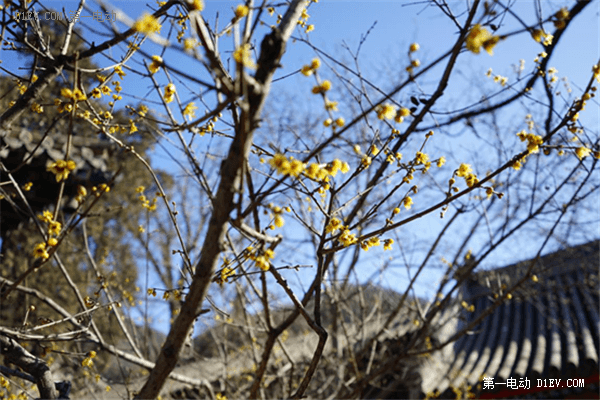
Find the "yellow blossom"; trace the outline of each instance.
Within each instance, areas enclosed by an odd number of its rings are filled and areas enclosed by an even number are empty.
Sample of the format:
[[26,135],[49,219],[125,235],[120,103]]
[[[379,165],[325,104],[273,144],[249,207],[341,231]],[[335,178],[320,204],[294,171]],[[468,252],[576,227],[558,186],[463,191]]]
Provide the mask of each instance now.
[[269,164],[273,167],[281,174],[286,175],[289,173],[290,169],[290,163],[287,158],[283,155],[281,154],[276,154],[269,162]]
[[152,58],[152,61],[148,68],[152,74],[154,74],[159,71],[160,68],[163,62],[163,58],[158,55],[154,55]]
[[283,227],[285,223],[285,222],[284,218],[279,214],[276,214],[274,218],[274,224],[279,228]]
[[130,123],[129,130],[129,134],[132,134],[138,131],[138,129],[133,120],[130,119],[129,121]]
[[252,69],[257,68],[253,61],[251,55],[251,47],[249,43],[245,43],[237,48],[232,55],[237,63]]
[[66,98],[71,99],[73,98],[73,93],[71,89],[67,88],[62,88],[60,93],[62,94],[60,95]]
[[441,167],[445,164],[446,160],[443,156],[439,158],[437,162],[437,167]]
[[337,109],[338,102],[336,101],[332,101],[326,100],[325,105],[325,109],[329,111],[338,111],[338,107]]
[[372,160],[371,157],[365,155],[361,160],[361,163],[365,168],[371,165]]
[[49,223],[54,220],[53,214],[49,211],[45,210],[41,215],[38,215],[38,220],[39,218],[42,222]]
[[185,51],[189,51],[193,49],[193,48],[197,46],[197,42],[196,39],[192,38],[187,38],[185,39],[184,40],[184,49]]
[[410,209],[412,207],[413,201],[411,197],[410,196],[406,196],[403,201],[403,204],[406,209]]
[[375,236],[368,239],[368,243],[370,247],[375,247],[380,245],[380,238]]
[[183,115],[189,117],[191,121],[194,117],[195,119],[195,110],[199,109],[196,107],[194,102],[190,102],[184,109],[183,111]]
[[396,115],[396,110],[394,106],[388,103],[386,103],[386,104],[378,106],[376,109],[377,115],[379,120],[389,119],[393,119]]
[[345,228],[343,228],[340,236],[338,240],[345,247],[355,244],[358,240],[355,235],[355,234],[350,233],[349,229]]
[[75,162],[71,160],[67,161],[63,160],[57,160],[57,161],[48,165],[47,170],[55,174],[56,181],[59,182],[67,179],[70,173],[75,170],[76,166]]
[[313,74],[314,70],[308,65],[304,65],[301,69],[301,73],[306,76],[309,76]]
[[336,231],[342,228],[343,228],[343,226],[338,218],[332,218],[329,222],[326,227],[326,233],[330,233],[335,234]]
[[170,103],[174,100],[174,96],[176,92],[176,88],[174,84],[170,83],[165,87],[164,92],[164,99],[166,103]]
[[51,221],[49,224],[48,230],[50,235],[57,236],[59,235],[62,228],[62,224],[59,222],[55,221]]
[[201,0],[192,0],[189,4],[191,10],[200,11],[202,11],[204,8],[204,2]]
[[419,44],[417,43],[412,43],[409,48],[410,53],[411,52],[415,52],[419,50],[420,48]]
[[134,23],[133,28],[135,31],[140,32],[146,34],[159,33],[161,28],[161,24],[159,22],[157,18],[150,14],[145,13]]
[[429,156],[426,154],[421,152],[417,152],[416,155],[415,160],[417,164],[424,164],[429,160]]
[[340,117],[336,119],[335,122],[338,127],[343,127],[345,123],[345,119],[342,117]]
[[384,241],[384,248],[383,246],[384,251],[388,250],[392,250],[392,246],[394,242],[394,240],[390,238]]
[[296,177],[300,175],[306,167],[306,165],[299,160],[293,159],[289,161],[289,175],[293,177]]
[[249,11],[248,7],[246,5],[242,4],[241,4],[237,6],[235,10],[235,18],[238,19],[239,19],[248,15]]
[[464,177],[468,174],[472,172],[472,169],[470,165],[462,163],[459,167],[456,173],[456,175],[460,177]]
[[35,247],[33,252],[33,256],[36,258],[40,258],[43,260],[49,259],[49,255],[46,249],[46,243],[38,243]]
[[403,107],[398,111],[398,115],[402,117],[406,117],[410,115],[411,113],[409,109],[405,107]]
[[324,80],[320,85],[313,87],[312,92],[315,94],[323,93],[331,89],[331,82],[327,80]]
[[517,160],[513,163],[512,168],[516,170],[520,170],[522,166],[521,160]]
[[591,149],[588,148],[584,146],[583,146],[576,149],[576,154],[579,159],[580,160],[581,160],[591,154]]
[[472,27],[466,39],[466,48],[476,54],[480,54],[479,53],[482,46],[491,56],[493,53],[493,49],[500,39],[499,36],[492,36],[487,29],[483,27],[479,24],[477,24]]

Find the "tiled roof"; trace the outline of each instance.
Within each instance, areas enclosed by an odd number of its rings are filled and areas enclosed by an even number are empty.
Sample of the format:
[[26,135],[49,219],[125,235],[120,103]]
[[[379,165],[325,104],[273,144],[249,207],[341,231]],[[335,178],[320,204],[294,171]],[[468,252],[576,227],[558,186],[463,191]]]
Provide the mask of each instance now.
[[[457,341],[449,358],[450,362],[443,379],[437,379],[433,387],[425,388],[424,392],[438,391],[444,397],[452,393],[451,388],[466,388],[470,385],[475,391],[483,376],[494,378],[494,382],[506,383],[508,378],[528,378],[533,392],[539,379],[562,378],[564,383],[568,378],[589,378],[597,384],[598,372],[600,320],[598,311],[599,303],[599,288],[598,273],[600,262],[600,241],[594,241],[583,245],[556,252],[540,258],[533,266],[537,282],[512,292],[512,299],[505,302],[470,332]],[[484,271],[474,275],[462,288],[462,300],[475,306],[475,312],[464,314],[464,320],[457,326],[459,330],[473,321],[494,302],[494,294],[501,293],[524,276],[532,265],[532,260],[491,271]],[[505,384],[494,389],[505,389],[503,397],[507,394]],[[521,395],[527,391],[520,390]]]

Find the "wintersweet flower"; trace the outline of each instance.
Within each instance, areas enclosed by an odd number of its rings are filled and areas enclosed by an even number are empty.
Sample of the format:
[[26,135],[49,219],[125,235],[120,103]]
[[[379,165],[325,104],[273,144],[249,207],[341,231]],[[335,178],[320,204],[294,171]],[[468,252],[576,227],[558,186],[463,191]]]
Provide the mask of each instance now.
[[191,0],[193,1],[189,2],[189,6],[191,10],[200,11],[202,11],[204,8],[204,2],[201,0]]
[[462,163],[456,173],[457,176],[462,177],[463,177],[472,172],[472,169],[470,164],[468,164]]
[[183,115],[189,117],[191,121],[191,119],[195,118],[195,110],[199,109],[196,107],[194,102],[190,102],[184,109],[183,111]]
[[176,88],[174,84],[173,83],[169,83],[165,88],[164,93],[164,99],[166,103],[170,103],[174,100],[174,96],[176,92]]
[[232,55],[237,63],[252,69],[257,68],[253,61],[251,55],[251,46],[249,43],[245,43],[237,48]]
[[581,160],[591,154],[591,149],[588,148],[584,146],[583,146],[576,149],[576,154],[579,159],[580,160]]
[[484,48],[488,54],[493,55],[493,50],[494,46],[499,42],[500,37],[491,35],[490,32],[479,24],[477,24],[472,27],[466,39],[466,48],[475,54],[479,54],[481,48]]
[[378,118],[378,119],[382,120],[387,119],[393,119],[396,115],[396,110],[394,106],[388,103],[386,103],[386,104],[378,106],[376,110]]
[[429,156],[426,154],[421,152],[417,152],[416,154],[416,158],[415,159],[417,164],[424,164],[429,161]]
[[384,245],[383,247],[384,251],[388,250],[392,250],[392,246],[394,242],[394,240],[390,238],[384,241]]
[[161,24],[159,22],[157,18],[150,14],[145,13],[134,23],[133,29],[138,32],[146,34],[159,33],[161,28]]
[[154,74],[159,71],[160,68],[162,64],[163,60],[159,55],[154,55],[152,58],[153,62],[149,65],[149,69],[152,74]]
[[36,258],[40,258],[45,261],[49,258],[49,255],[46,249],[46,243],[37,243],[36,245],[33,252],[33,256]]
[[241,4],[237,6],[234,13],[235,13],[235,19],[239,19],[248,15],[249,11],[248,7],[245,5]]
[[59,182],[63,180],[66,180],[71,172],[76,169],[76,165],[74,161],[70,160],[69,161],[61,160],[57,160],[56,162],[52,163],[47,166],[47,171],[51,172],[55,174],[56,181]]

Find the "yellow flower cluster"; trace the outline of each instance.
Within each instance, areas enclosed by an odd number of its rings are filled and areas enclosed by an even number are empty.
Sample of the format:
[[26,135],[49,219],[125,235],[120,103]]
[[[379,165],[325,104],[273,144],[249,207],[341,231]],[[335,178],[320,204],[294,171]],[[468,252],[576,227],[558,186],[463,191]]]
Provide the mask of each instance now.
[[466,48],[475,54],[479,54],[481,48],[483,47],[488,54],[493,55],[493,49],[500,39],[500,37],[491,35],[490,32],[479,24],[475,24],[472,28],[468,34],[466,41]]
[[553,23],[556,29],[564,29],[566,25],[566,22],[569,17],[569,12],[567,8],[563,7],[553,15],[553,19],[554,17]]
[[390,238],[385,240],[384,239],[384,244],[383,248],[385,250],[383,251],[392,250],[392,246],[394,242],[394,240]]
[[405,107],[403,107],[399,109],[394,118],[395,122],[400,123],[402,123],[403,122],[405,117],[409,116],[411,113],[409,109]]
[[139,186],[136,188],[136,192],[140,194],[138,198],[143,208],[145,208],[149,210],[150,211],[155,211],[157,207],[157,197],[153,198],[152,202],[151,203],[144,194],[145,188],[144,186]]
[[231,277],[235,276],[236,274],[235,270],[227,266],[225,266],[221,271],[219,279],[216,281],[220,284],[218,285],[223,285],[223,284],[228,282],[228,278]]
[[163,62],[163,58],[158,55],[154,55],[152,58],[152,61],[148,68],[152,74],[154,74],[159,71],[160,68]]
[[160,33],[161,25],[156,17],[148,13],[144,13],[133,25],[133,29],[138,32],[146,34]]
[[55,174],[56,182],[59,182],[67,179],[70,173],[76,169],[76,163],[70,159],[69,161],[63,160],[57,160],[56,162],[50,163],[47,167],[47,171],[51,172]]
[[582,147],[578,147],[575,152],[579,160],[581,160],[591,154],[591,149],[588,148],[584,146],[580,146]]
[[361,249],[365,251],[368,251],[370,247],[375,247],[381,245],[380,238],[376,236],[374,236],[360,243]]
[[316,181],[327,182],[329,176],[335,177],[339,170],[343,173],[347,173],[350,167],[346,162],[336,159],[327,164],[322,164],[312,163],[308,166],[304,163],[292,157],[288,159],[285,155],[277,153],[269,162],[270,165],[277,170],[277,172],[283,175],[289,175],[293,177],[298,177],[302,172],[308,178]]
[[466,183],[469,188],[472,187],[479,182],[479,181],[476,175],[472,171],[472,167],[468,164],[462,163],[459,167],[455,172],[456,176],[461,177],[463,177]]
[[355,235],[356,234],[350,233],[350,231],[347,227],[343,227],[342,229],[341,227],[341,234],[338,240],[344,247],[347,247],[354,244],[358,242],[358,240]]
[[305,32],[308,33],[314,30],[314,25],[312,24],[307,24],[307,21],[310,16],[307,12],[307,8],[304,8],[300,17],[298,21],[298,25],[304,28],[305,28]]
[[549,33],[547,33],[542,29],[536,29],[531,32],[532,39],[533,38],[536,42],[541,43],[545,46],[548,46],[552,44],[553,39],[553,35]]
[[264,271],[268,271],[270,267],[270,262],[269,260],[274,258],[274,254],[273,250],[269,249],[263,251],[262,254],[257,255],[257,254],[253,248],[249,247],[248,258],[253,261],[257,267]]
[[306,167],[304,163],[291,157],[288,159],[285,155],[281,154],[276,154],[269,162],[270,165],[277,170],[277,172],[283,175],[289,175],[293,177],[297,177],[303,172]]
[[376,107],[376,110],[378,119],[382,120],[387,119],[392,119],[396,116],[397,112],[394,106],[388,103],[384,104]]
[[249,43],[245,43],[237,48],[233,53],[234,60],[239,64],[248,68],[255,69],[256,67],[252,59],[251,54],[251,47]]
[[114,67],[114,69],[115,73],[119,76],[122,81],[125,75],[126,77],[126,74],[122,69],[121,65],[118,65]]
[[84,359],[81,364],[82,366],[88,368],[92,368],[94,364],[93,359],[94,358],[96,357],[96,352],[94,351],[90,351]]
[[317,94],[324,93],[330,90],[331,88],[331,82],[328,80],[324,80],[323,82],[318,85],[313,87],[312,92],[313,94]]
[[314,58],[311,62],[311,64],[309,65],[304,65],[301,69],[301,73],[306,76],[310,76],[311,75],[320,67],[321,63],[321,62],[318,58]]
[[189,118],[191,121],[194,117],[195,119],[195,110],[199,109],[196,107],[194,102],[190,102],[184,109],[183,111],[183,115],[189,117]]
[[64,88],[62,89],[61,90],[61,96],[62,96],[75,102],[81,101],[85,101],[88,97],[79,89],[72,90],[68,88]]
[[[271,225],[270,224],[269,229],[274,229],[274,226],[279,228],[283,227],[285,223],[285,221],[283,217],[283,213],[284,211],[281,207],[277,206],[274,206],[271,202],[268,206],[272,212],[272,214],[269,214],[272,219],[273,217],[273,224],[275,225]],[[286,211],[291,211],[291,207],[286,207]]]
[[204,2],[201,0],[193,0],[188,3],[191,10],[198,11],[202,11],[204,8]]
[[174,84],[172,83],[168,83],[164,90],[164,99],[166,103],[171,103],[174,99],[175,94],[176,92],[176,88]]
[[333,219],[332,217],[326,227],[326,233],[330,233],[335,234],[336,231],[344,228],[344,226],[339,219],[334,217]]
[[248,15],[249,11],[249,9],[246,5],[242,4],[241,4],[237,6],[234,12],[235,16],[234,18],[235,20],[240,19]]
[[[331,118],[327,118],[323,123],[324,127],[328,127],[335,123],[334,128],[337,126],[337,127],[341,127],[344,126],[345,122],[345,119],[342,117],[338,117],[334,122]],[[337,102],[332,102],[330,103],[335,103],[336,107],[337,106]],[[326,107],[327,109],[328,105],[326,102]]]
[[466,301],[462,301],[461,304],[461,306],[465,309],[470,312],[474,312],[475,310],[475,306],[473,304],[469,305]]
[[530,154],[539,153],[539,146],[543,143],[543,139],[540,135],[536,135],[532,133],[528,133],[524,130],[523,130],[516,134],[522,142],[527,141],[527,149]]
[[416,154],[415,161],[417,164],[427,164],[429,161],[429,156],[426,154],[421,152],[417,152]]
[[49,254],[47,250],[47,244],[43,242],[42,242],[35,245],[33,253],[34,258],[40,258],[45,261],[49,258]]

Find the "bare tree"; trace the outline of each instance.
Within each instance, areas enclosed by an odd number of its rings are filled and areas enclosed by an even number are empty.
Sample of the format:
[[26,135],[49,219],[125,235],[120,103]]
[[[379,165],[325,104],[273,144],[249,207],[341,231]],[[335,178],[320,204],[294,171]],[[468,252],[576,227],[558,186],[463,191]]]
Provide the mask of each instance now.
[[[6,2],[2,23],[3,54],[30,54],[31,66],[12,63],[2,70],[16,80],[3,96],[9,99],[0,116],[0,137],[6,150],[23,129],[33,129],[28,114],[37,114],[45,133],[34,138],[15,166],[0,158],[2,207],[13,207],[29,218],[33,239],[25,247],[3,239],[3,248],[22,255],[26,268],[1,271],[2,303],[17,295],[45,303],[61,320],[1,324],[3,380],[30,379],[48,399],[65,394],[65,385],[53,389],[45,354],[30,355],[20,343],[66,343],[48,350],[84,373],[67,377],[82,391],[87,380],[116,382],[114,371],[119,369],[125,397],[154,398],[173,390],[167,379],[191,386],[210,398],[236,397],[347,398],[390,395],[411,384],[414,370],[426,355],[452,344],[479,322],[444,335],[461,310],[473,311],[472,305],[456,302],[458,289],[475,269],[489,267],[508,246],[536,257],[557,246],[593,239],[598,182],[599,135],[589,112],[600,76],[600,61],[590,67],[586,86],[562,90],[553,62],[566,34],[590,8],[590,2],[565,2],[565,7],[547,10],[539,2],[531,11],[501,2],[448,3],[434,0],[424,3],[452,22],[456,39],[448,49],[431,49],[423,62],[419,43],[408,44],[400,65],[393,63],[374,81],[363,71],[362,48],[370,32],[343,55],[328,54],[310,41],[310,13],[317,1],[247,2],[236,7],[225,24],[205,12],[202,0],[184,2],[172,0],[135,20],[106,2],[96,3],[101,15],[114,16],[99,32],[74,14],[60,21],[63,27],[48,33],[39,12],[51,4]],[[112,179],[93,187],[73,185],[76,152],[81,130],[88,130],[127,156],[127,169],[137,168],[137,185],[115,164]],[[62,156],[46,165],[56,190],[38,211],[24,193],[34,184],[16,173],[52,138],[66,138]],[[470,60],[502,52],[508,40],[533,41],[539,48],[529,69],[517,59],[512,77],[470,68]],[[92,275],[100,278],[94,297],[85,294],[94,286],[85,279],[72,279],[84,267],[65,268],[69,246],[78,246]],[[151,350],[151,310],[161,306],[157,296],[166,302],[168,333],[157,349]],[[137,283],[113,273],[112,279],[132,284],[115,292],[102,265],[121,261],[138,270]],[[32,287],[29,280],[49,270],[58,270],[69,295],[57,296],[52,288]],[[283,67],[284,53],[298,47],[311,49],[316,56],[301,66]],[[515,286],[504,288],[481,318],[491,313],[519,287],[533,284],[533,266]],[[103,207],[102,201],[132,202],[143,213],[124,215]],[[461,94],[452,85],[471,69],[476,70]],[[201,373],[189,367],[203,355],[212,358]],[[186,346],[197,343],[215,348],[189,356]],[[301,77],[315,82],[304,86],[278,85]],[[120,231],[118,248],[106,244],[112,230]],[[101,216],[106,223],[89,235],[89,224]],[[73,187],[70,210],[62,200],[68,187]],[[99,353],[107,355],[103,372],[94,362]],[[420,285],[426,285],[434,299],[417,295]],[[97,12],[82,0],[76,12]],[[168,160],[170,179],[155,160]],[[209,326],[198,338],[193,326]],[[110,329],[100,329],[97,321],[110,321]],[[145,150],[152,144],[158,149],[152,158]],[[137,260],[118,256],[131,251]]]

